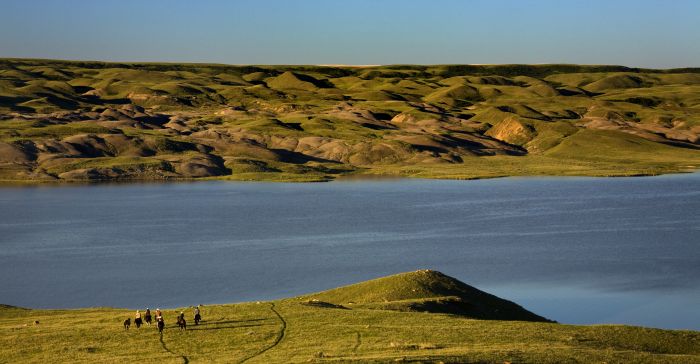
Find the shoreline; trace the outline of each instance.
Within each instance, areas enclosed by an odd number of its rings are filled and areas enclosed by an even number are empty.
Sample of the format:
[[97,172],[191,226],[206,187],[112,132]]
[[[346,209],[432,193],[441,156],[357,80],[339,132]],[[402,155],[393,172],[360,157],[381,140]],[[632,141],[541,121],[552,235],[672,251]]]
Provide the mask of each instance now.
[[239,179],[226,176],[195,178],[136,179],[69,180],[26,180],[0,179],[0,187],[43,186],[117,185],[194,183],[209,181],[256,183],[315,183],[361,181],[396,180],[414,179],[429,180],[444,180],[465,181],[491,179],[516,178],[543,178],[550,177],[555,178],[559,177],[618,178],[647,177],[700,173],[700,169],[681,169],[675,170],[644,173],[631,173],[607,174],[603,175],[590,173],[591,174],[514,174],[471,176],[425,176],[402,174],[372,173],[351,173],[329,176],[333,178],[310,178],[306,179],[288,178],[277,179],[273,178],[247,179]]

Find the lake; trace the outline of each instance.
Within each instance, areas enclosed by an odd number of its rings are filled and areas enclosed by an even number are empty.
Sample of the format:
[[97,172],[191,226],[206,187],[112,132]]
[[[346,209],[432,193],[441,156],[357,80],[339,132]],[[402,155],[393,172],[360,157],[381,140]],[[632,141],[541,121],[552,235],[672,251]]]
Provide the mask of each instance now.
[[0,187],[0,303],[39,308],[104,306],[136,308],[170,307],[273,299],[317,291],[398,272],[429,268],[436,269],[481,289],[513,301],[538,314],[560,322],[577,324],[614,323],[700,330],[700,173],[637,178],[513,178],[467,181],[415,180],[354,180],[307,184],[215,182],[9,187]]

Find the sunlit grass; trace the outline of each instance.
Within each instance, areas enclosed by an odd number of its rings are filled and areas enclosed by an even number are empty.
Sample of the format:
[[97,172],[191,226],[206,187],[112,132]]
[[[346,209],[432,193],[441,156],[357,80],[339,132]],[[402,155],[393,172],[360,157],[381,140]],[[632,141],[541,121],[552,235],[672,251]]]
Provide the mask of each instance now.
[[[690,363],[700,361],[700,333],[693,331],[675,331],[616,325],[579,326],[540,322],[477,320],[455,315],[356,307],[344,301],[351,299],[358,302],[374,301],[380,297],[391,300],[404,297],[426,297],[443,293],[426,287],[436,287],[436,283],[415,281],[413,277],[422,271],[391,277],[307,296],[276,301],[202,306],[203,323],[194,326],[191,307],[164,310],[166,327],[161,337],[155,326],[132,327],[126,331],[121,323],[134,314],[133,310],[102,308],[66,310],[29,310],[10,307],[0,308],[0,356],[3,362],[49,362],[53,363],[102,362],[190,363],[203,362],[243,363],[366,362],[386,363],[400,361],[423,362],[547,363],[578,362]],[[174,322],[181,310],[189,321],[187,330],[180,330]],[[340,302],[345,305],[308,304],[312,297]]]

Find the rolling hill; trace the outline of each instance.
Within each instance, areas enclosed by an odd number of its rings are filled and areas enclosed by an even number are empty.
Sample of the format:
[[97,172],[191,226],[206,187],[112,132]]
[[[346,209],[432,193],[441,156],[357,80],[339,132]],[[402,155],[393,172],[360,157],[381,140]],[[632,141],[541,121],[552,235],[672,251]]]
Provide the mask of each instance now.
[[346,174],[383,174],[440,178],[473,178],[512,175],[643,175],[696,170],[700,164],[700,69],[651,70],[612,66],[547,65],[406,65],[359,67],[329,66],[234,66],[211,64],[112,63],[22,59],[0,59],[0,181],[71,181],[201,179],[328,181]]

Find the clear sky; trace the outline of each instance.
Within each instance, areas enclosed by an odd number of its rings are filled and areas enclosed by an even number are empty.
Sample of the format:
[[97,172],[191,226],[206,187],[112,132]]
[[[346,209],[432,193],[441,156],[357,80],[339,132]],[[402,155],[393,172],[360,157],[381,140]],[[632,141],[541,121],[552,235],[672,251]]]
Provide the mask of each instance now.
[[1,0],[0,5],[0,57],[45,58],[118,61],[212,62],[234,64],[407,64],[483,63],[559,63],[612,64],[657,68],[700,66],[700,0],[473,0],[151,0]]

